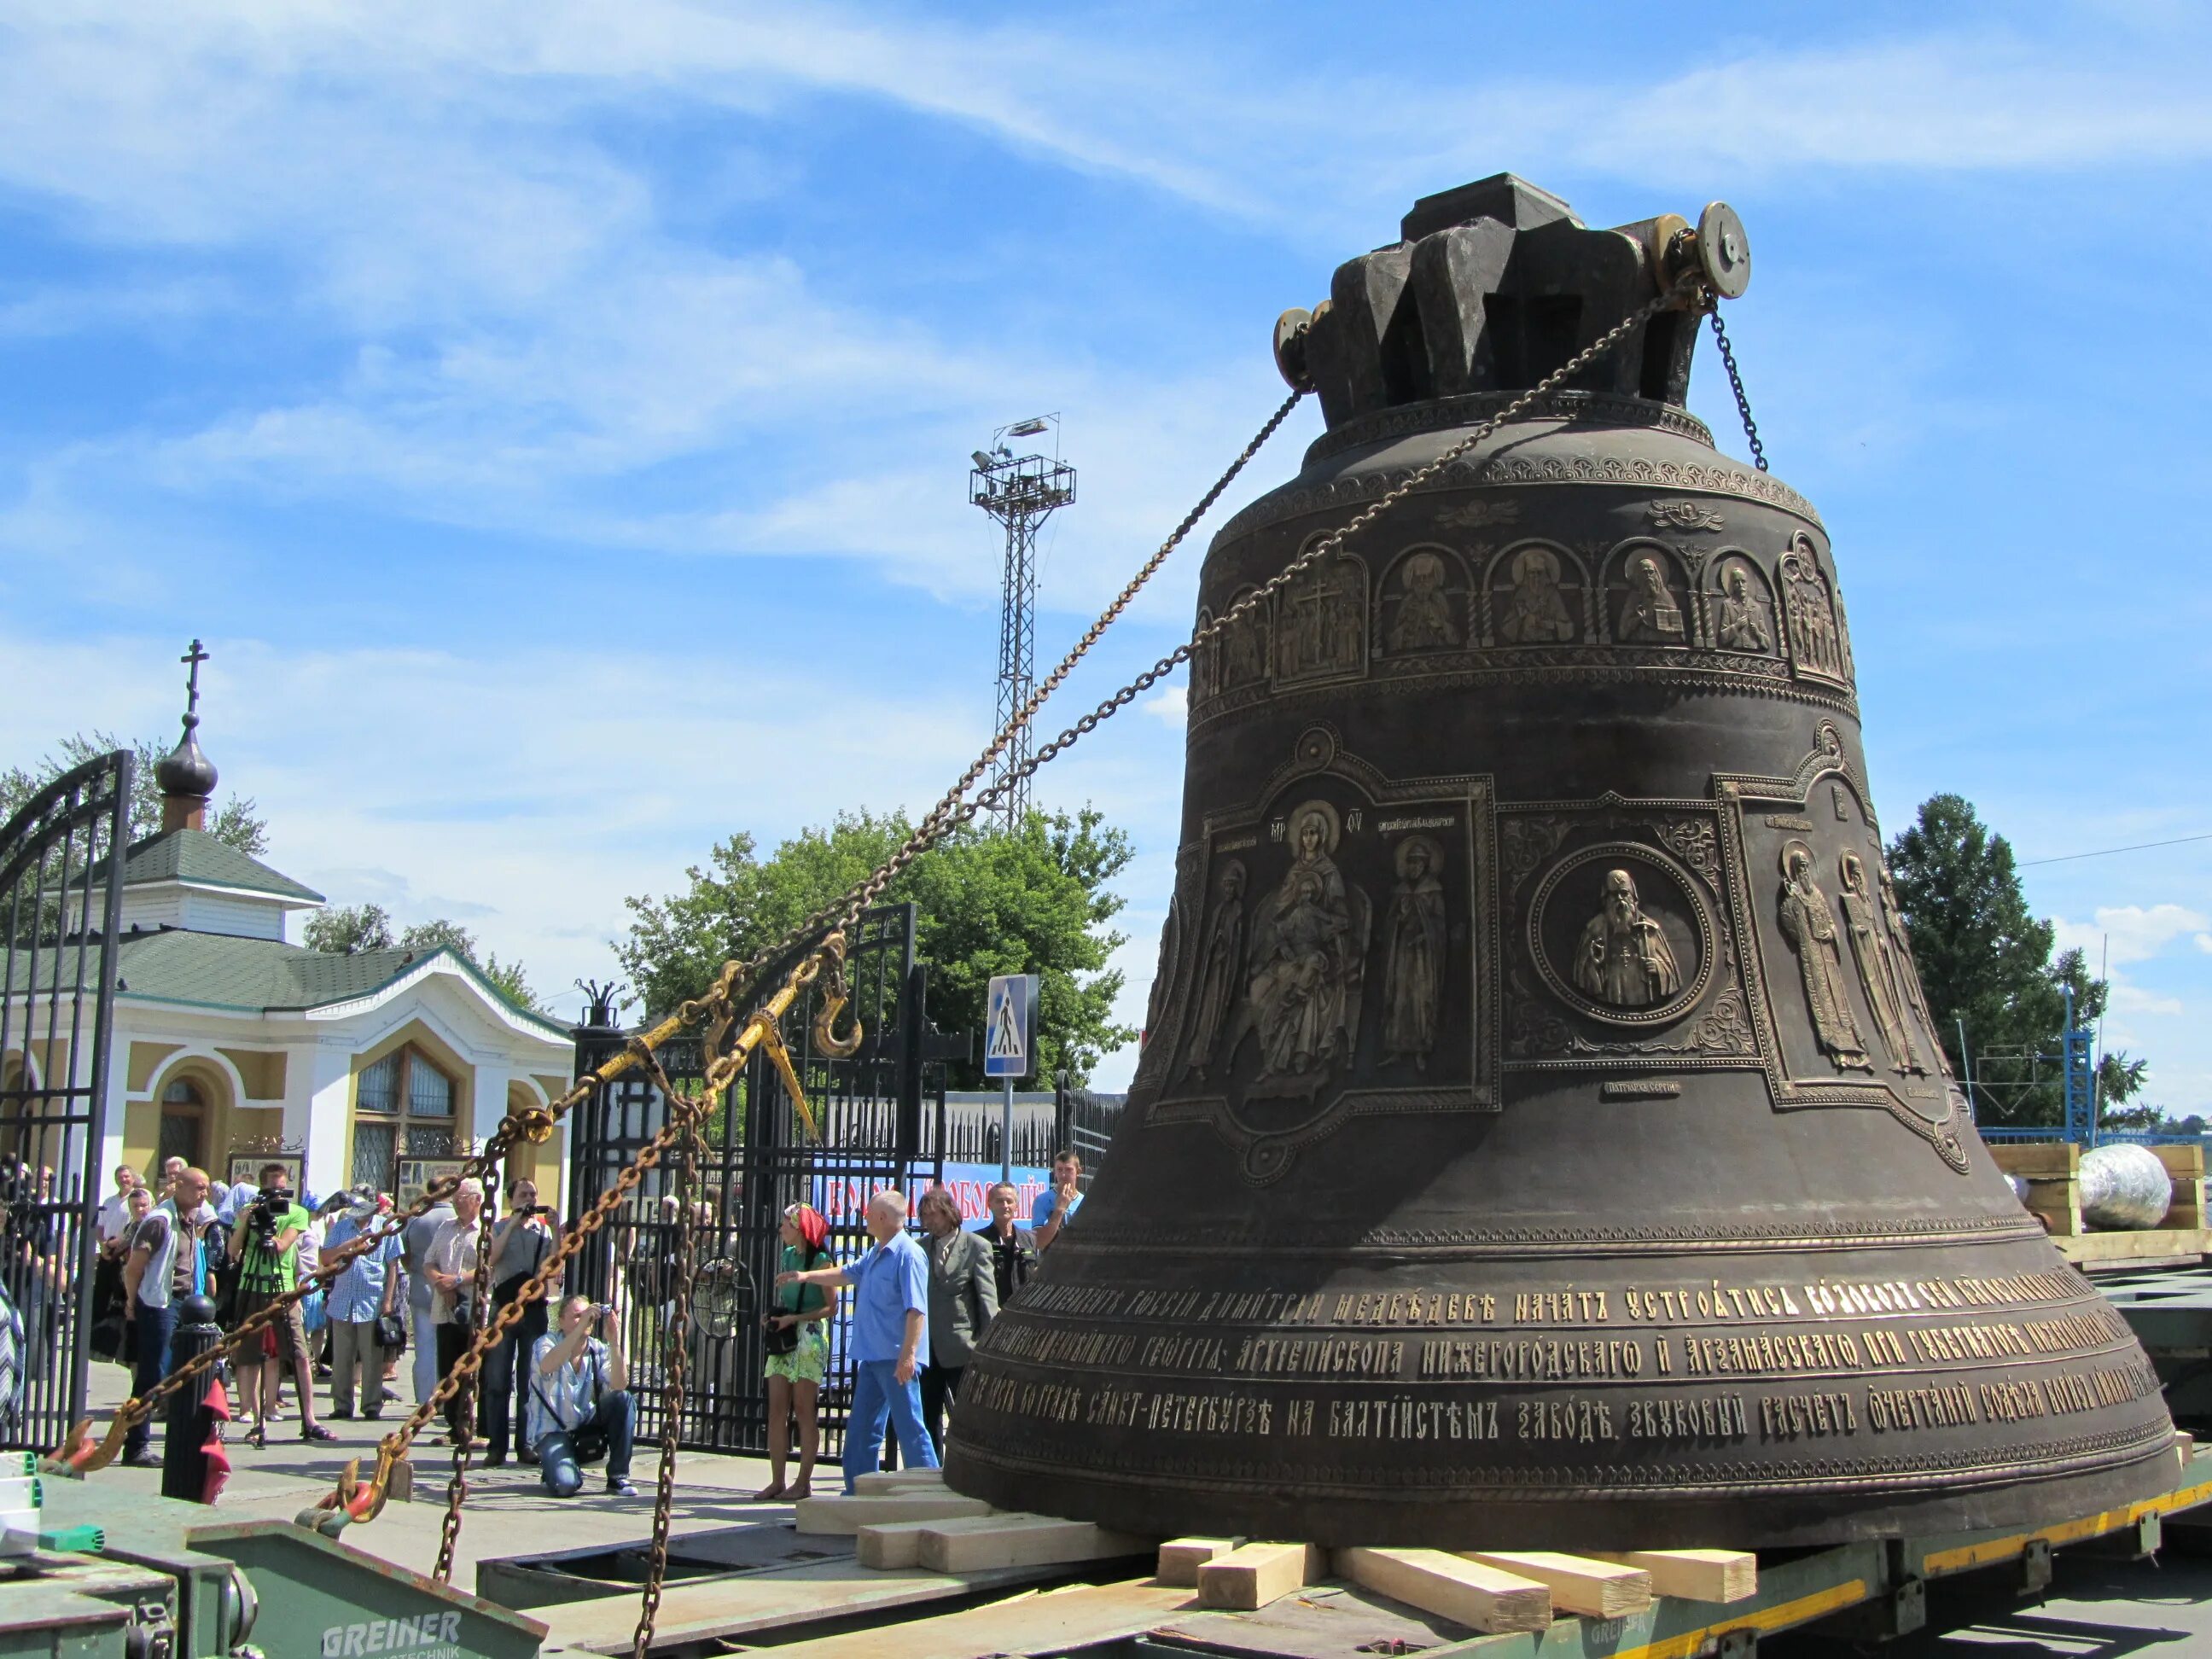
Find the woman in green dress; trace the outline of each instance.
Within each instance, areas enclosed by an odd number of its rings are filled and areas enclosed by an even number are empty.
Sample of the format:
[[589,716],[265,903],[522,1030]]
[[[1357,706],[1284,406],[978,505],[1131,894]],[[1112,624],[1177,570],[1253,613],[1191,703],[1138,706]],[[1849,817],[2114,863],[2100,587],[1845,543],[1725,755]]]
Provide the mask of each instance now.
[[[811,1476],[820,1443],[817,1400],[828,1360],[827,1321],[835,1311],[835,1296],[819,1285],[793,1284],[778,1290],[764,1318],[771,1482],[755,1495],[757,1501],[798,1500],[811,1496]],[[803,1272],[828,1263],[826,1221],[819,1212],[803,1203],[787,1207],[781,1224],[781,1273]],[[800,1463],[797,1481],[787,1488],[785,1481],[790,1420],[796,1413]]]

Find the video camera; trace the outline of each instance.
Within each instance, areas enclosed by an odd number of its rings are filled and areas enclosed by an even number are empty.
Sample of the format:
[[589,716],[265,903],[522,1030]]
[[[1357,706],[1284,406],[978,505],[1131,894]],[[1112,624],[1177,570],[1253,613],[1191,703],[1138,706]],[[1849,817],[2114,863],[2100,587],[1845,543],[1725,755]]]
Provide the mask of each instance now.
[[250,1239],[263,1249],[273,1252],[276,1236],[294,1205],[291,1193],[283,1187],[264,1186],[258,1191],[252,1204],[246,1212],[246,1222]]

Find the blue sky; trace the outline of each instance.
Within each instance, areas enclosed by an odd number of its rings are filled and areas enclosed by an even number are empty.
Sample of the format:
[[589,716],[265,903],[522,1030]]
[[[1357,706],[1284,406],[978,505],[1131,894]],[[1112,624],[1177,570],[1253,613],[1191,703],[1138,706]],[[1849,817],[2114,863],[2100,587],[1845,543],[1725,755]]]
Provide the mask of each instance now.
[[[183,641],[209,640],[207,747],[272,818],[274,861],[338,899],[459,919],[551,990],[609,967],[625,894],[662,891],[732,829],[771,842],[844,805],[926,805],[988,735],[1000,548],[964,495],[967,453],[1005,421],[1057,409],[1082,497],[1047,533],[1040,654],[1072,638],[1281,395],[1266,348],[1276,312],[1322,296],[1335,263],[1391,239],[1413,197],[1510,168],[1607,225],[1728,198],[1751,228],[1757,277],[1729,318],[1775,471],[1822,506],[1850,602],[1874,787],[1893,831],[1929,792],[1960,790],[2032,860],[2212,830],[2204,767],[2212,582],[2203,538],[2212,20],[2190,5],[1741,7],[1266,6],[1050,8],[242,4],[0,6],[0,756],[25,758],[78,727],[173,732]],[[2031,868],[2030,897],[2094,956],[2108,937],[2119,994],[2106,1039],[2150,1058],[2153,1097],[2179,1111],[2212,1106],[2212,842]],[[1128,1012],[1143,1006],[1182,787],[1179,691],[1130,711],[1040,781],[1045,804],[1100,801],[1132,832]],[[1188,627],[1197,549],[1179,556],[1070,690],[1085,705]],[[1302,410],[1230,505],[1288,476],[1319,417]],[[1741,453],[1724,381],[1704,351],[1692,404]]]

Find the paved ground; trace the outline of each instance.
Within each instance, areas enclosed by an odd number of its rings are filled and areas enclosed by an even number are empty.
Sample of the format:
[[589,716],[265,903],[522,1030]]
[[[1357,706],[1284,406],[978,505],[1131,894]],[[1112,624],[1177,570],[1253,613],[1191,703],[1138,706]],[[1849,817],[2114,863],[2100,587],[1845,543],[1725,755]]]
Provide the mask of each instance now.
[[[621,1543],[645,1537],[650,1531],[658,1448],[640,1447],[633,1474],[641,1495],[632,1498],[609,1498],[600,1489],[602,1468],[587,1469],[584,1492],[564,1501],[544,1492],[534,1468],[512,1464],[493,1472],[473,1467],[453,1577],[455,1585],[473,1589],[477,1559]],[[333,1422],[336,1443],[309,1443],[300,1439],[296,1408],[271,1428],[269,1449],[259,1452],[242,1443],[241,1430],[234,1426],[226,1442],[234,1468],[216,1511],[225,1519],[289,1518],[326,1494],[349,1459],[371,1464],[379,1433],[396,1426],[395,1409],[388,1405],[383,1422]],[[348,1529],[344,1540],[406,1567],[427,1572],[435,1563],[451,1453],[447,1448],[421,1445],[416,1457],[416,1500],[388,1505],[375,1522]],[[730,1524],[733,1520],[789,1512],[788,1506],[753,1504],[750,1494],[768,1483],[764,1460],[685,1453],[679,1461],[672,1526],[679,1533]],[[123,1504],[136,1493],[159,1493],[161,1472],[114,1467],[90,1478]],[[127,1374],[118,1365],[94,1365],[92,1403],[103,1414],[125,1398]],[[826,1486],[817,1479],[817,1490],[836,1490],[834,1468]]]

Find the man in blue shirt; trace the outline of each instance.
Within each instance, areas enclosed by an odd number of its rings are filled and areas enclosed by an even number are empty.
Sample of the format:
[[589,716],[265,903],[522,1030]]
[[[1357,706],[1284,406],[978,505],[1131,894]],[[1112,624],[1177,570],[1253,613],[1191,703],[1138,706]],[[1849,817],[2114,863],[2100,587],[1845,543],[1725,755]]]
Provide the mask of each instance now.
[[1032,1226],[1036,1249],[1041,1252],[1049,1246],[1080,1206],[1084,1198],[1079,1186],[1082,1166],[1079,1156],[1070,1148],[1057,1152],[1053,1161],[1053,1188],[1039,1194],[1033,1207]]
[[395,1309],[398,1277],[391,1269],[402,1250],[400,1237],[378,1210],[374,1189],[365,1187],[355,1190],[350,1205],[331,1225],[322,1249],[331,1253],[368,1232],[376,1241],[353,1259],[327,1288],[326,1306],[331,1340],[331,1418],[343,1419],[354,1417],[356,1371],[360,1378],[361,1417],[368,1421],[380,1419],[385,1401],[384,1352],[377,1339],[378,1320]]
[[848,1265],[780,1273],[775,1283],[856,1287],[849,1337],[855,1375],[843,1460],[845,1492],[855,1492],[858,1475],[877,1468],[888,1420],[907,1465],[919,1468],[938,1468],[938,1458],[922,1419],[918,1376],[927,1349],[927,1260],[919,1243],[903,1230],[908,1207],[902,1194],[889,1188],[875,1194],[866,1209],[866,1225],[877,1245]]

